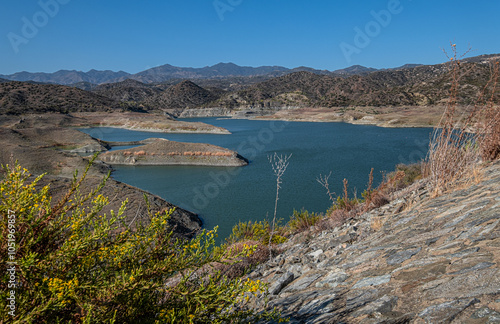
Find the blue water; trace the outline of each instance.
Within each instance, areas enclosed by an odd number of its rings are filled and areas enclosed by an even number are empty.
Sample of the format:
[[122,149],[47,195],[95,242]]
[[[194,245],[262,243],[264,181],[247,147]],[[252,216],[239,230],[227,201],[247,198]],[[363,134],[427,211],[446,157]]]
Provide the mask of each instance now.
[[332,173],[329,181],[331,190],[339,194],[342,192],[342,179],[348,178],[350,193],[357,191],[358,197],[366,187],[370,170],[374,168],[375,182],[381,182],[382,172],[393,171],[397,163],[417,163],[426,156],[431,128],[389,128],[341,123],[319,123],[245,120],[212,118],[185,119],[185,121],[199,121],[228,129],[232,135],[194,134],[172,134],[141,132],[110,128],[95,128],[81,130],[95,137],[109,141],[128,141],[141,140],[152,137],[160,137],[175,141],[208,143],[235,150],[251,161],[248,166],[238,168],[182,166],[116,166],[112,176],[116,179],[158,195],[170,202],[200,215],[208,229],[219,225],[219,237],[227,237],[231,232],[232,226],[240,221],[271,219],[274,212],[276,181],[267,157],[275,153],[286,155],[292,154],[281,186],[277,217],[287,220],[294,210],[303,208],[316,212],[323,212],[331,205],[326,192],[316,180],[320,174]]

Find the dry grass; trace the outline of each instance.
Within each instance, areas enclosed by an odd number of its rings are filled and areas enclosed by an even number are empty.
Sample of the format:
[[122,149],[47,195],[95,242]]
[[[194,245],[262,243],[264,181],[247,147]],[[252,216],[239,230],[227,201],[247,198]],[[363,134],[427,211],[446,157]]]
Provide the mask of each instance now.
[[492,67],[490,80],[479,95],[475,105],[469,108],[467,114],[461,116],[457,111],[457,98],[461,80],[471,71],[463,70],[459,60],[462,56],[458,57],[455,45],[452,45],[453,56],[449,58],[451,62],[451,84],[449,101],[438,126],[433,133],[430,144],[426,167],[430,182],[432,196],[438,196],[449,190],[474,181],[478,176],[478,166],[481,161],[493,160],[499,158],[500,150],[500,111],[499,106],[494,104],[497,97],[497,82],[499,74],[499,65],[497,61]]

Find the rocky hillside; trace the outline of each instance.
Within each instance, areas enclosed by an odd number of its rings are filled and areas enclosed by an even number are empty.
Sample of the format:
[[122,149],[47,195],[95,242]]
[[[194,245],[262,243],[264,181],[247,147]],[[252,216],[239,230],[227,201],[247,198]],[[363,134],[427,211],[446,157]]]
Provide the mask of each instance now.
[[126,79],[125,81],[114,83],[108,83],[100,85],[90,90],[95,93],[102,96],[110,98],[117,101],[124,102],[136,102],[140,103],[159,94],[161,91],[160,89],[140,82],[135,80],[130,79]]
[[4,83],[0,83],[0,114],[42,113],[47,112],[64,112],[89,111],[111,111],[117,108],[124,108],[119,103],[114,100],[72,87],[57,85],[51,85],[22,82],[8,82]]
[[[241,90],[228,93],[212,105],[231,108],[244,107],[334,107],[357,106],[398,106],[407,105],[414,106],[442,104],[448,97],[451,80],[449,73],[450,64],[438,64],[440,65],[422,66],[393,70],[378,71],[363,75],[355,75],[347,77],[334,77],[305,72],[294,73],[255,84]],[[491,61],[462,63],[463,71],[469,71],[462,77],[459,101],[462,104],[469,104],[477,98],[478,94],[487,83],[491,74]]]
[[486,168],[480,182],[437,198],[431,199],[423,184],[418,184],[387,205],[365,214],[341,227],[323,231],[311,228],[309,232],[296,235],[291,241],[282,245],[284,253],[257,268],[249,276],[255,280],[259,279],[269,283],[271,295],[269,307],[276,307],[292,319],[290,323],[500,323],[500,162]]
[[[274,67],[247,68],[228,63],[199,69],[164,66],[153,69],[145,74],[144,82],[163,81],[157,84],[147,84],[130,79],[115,83],[96,85],[87,81],[74,84],[74,88],[43,84],[14,82],[0,83],[0,112],[9,113],[22,112],[107,110],[118,107],[137,111],[160,110],[175,110],[177,115],[185,109],[194,108],[256,109],[306,108],[367,107],[441,106],[448,100],[451,81],[450,73],[451,63],[433,65],[408,65],[395,69],[377,70],[356,66],[333,73],[303,67],[291,70]],[[500,55],[488,55],[465,59],[461,62],[462,71],[466,72],[461,76],[458,103],[464,105],[473,104],[491,76],[491,65],[500,59]],[[495,96],[495,102],[500,102],[500,93]],[[181,76],[192,80],[180,80]],[[123,78],[133,77],[128,75]]]
[[144,103],[147,107],[164,108],[193,108],[203,106],[218,99],[220,95],[220,92],[214,91],[210,91],[201,87],[190,81],[187,80],[171,86],[166,89],[166,90],[145,99]]

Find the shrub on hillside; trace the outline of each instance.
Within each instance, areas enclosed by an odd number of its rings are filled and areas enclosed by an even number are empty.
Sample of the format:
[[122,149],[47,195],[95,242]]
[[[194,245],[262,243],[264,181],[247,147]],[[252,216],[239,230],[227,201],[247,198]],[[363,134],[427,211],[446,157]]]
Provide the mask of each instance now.
[[322,216],[314,213],[315,212],[310,213],[306,210],[302,210],[300,211],[294,210],[292,215],[287,225],[290,231],[293,233],[301,232],[308,229],[316,224],[320,219],[321,221]]
[[261,318],[277,317],[273,314],[255,314],[245,302],[249,294],[255,294],[265,288],[262,284],[250,280],[244,281],[238,278],[229,278],[214,268],[213,264],[228,263],[236,258],[251,253],[251,248],[240,249],[240,253],[214,249],[214,238],[217,230],[204,231],[194,239],[185,241],[173,238],[173,233],[167,223],[172,210],[151,216],[149,224],[140,224],[134,229],[128,228],[124,221],[123,213],[126,207],[125,201],[119,210],[103,216],[100,211],[108,204],[108,198],[99,194],[99,190],[105,185],[105,179],[97,188],[86,194],[79,190],[88,168],[79,180],[76,175],[67,194],[59,202],[52,202],[48,185],[40,189],[37,185],[42,176],[32,180],[27,170],[17,165],[4,168],[6,177],[0,182],[0,258],[12,271],[2,271],[0,275],[0,318],[5,322],[34,323],[183,323],[257,321]]

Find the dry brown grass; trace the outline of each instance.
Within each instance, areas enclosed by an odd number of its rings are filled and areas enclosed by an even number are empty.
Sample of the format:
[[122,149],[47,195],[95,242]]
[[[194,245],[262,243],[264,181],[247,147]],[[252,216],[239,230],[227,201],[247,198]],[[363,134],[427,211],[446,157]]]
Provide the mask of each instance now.
[[480,93],[474,106],[470,107],[465,115],[457,114],[457,98],[461,80],[469,73],[470,69],[463,69],[459,59],[463,56],[458,57],[455,45],[452,45],[453,56],[449,58],[451,62],[451,84],[449,100],[438,127],[434,130],[429,149],[426,168],[429,176],[432,196],[438,196],[449,190],[474,181],[478,176],[478,166],[481,161],[493,160],[499,158],[500,150],[500,108],[494,103],[497,99],[497,82],[499,75],[499,65],[497,61],[492,67],[490,80]]

